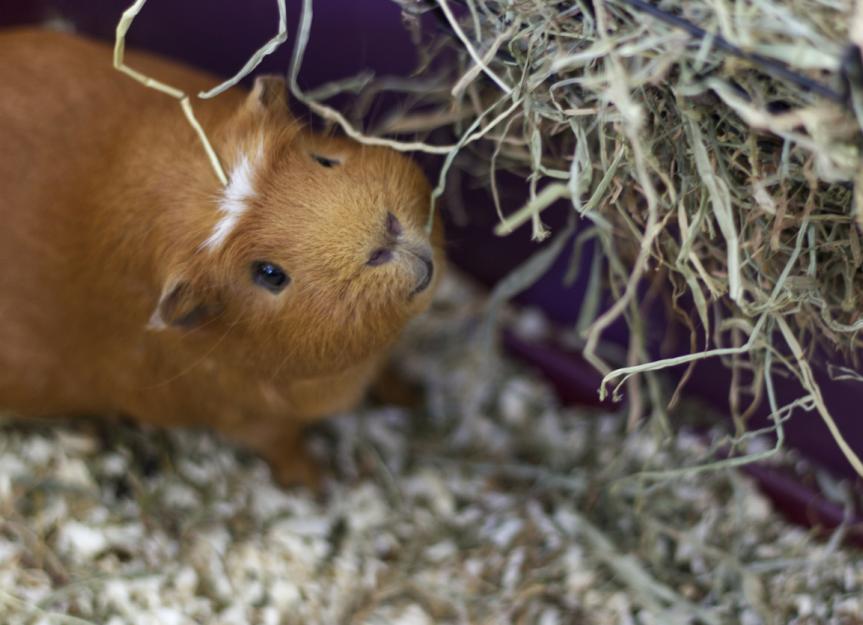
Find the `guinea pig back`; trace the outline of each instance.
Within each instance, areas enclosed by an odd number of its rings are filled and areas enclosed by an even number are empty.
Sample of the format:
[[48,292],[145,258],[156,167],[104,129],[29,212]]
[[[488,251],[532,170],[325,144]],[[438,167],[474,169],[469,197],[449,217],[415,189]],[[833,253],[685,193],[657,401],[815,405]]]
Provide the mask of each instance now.
[[[391,150],[313,133],[290,114],[282,78],[259,77],[250,93],[234,90],[194,105],[225,170],[229,183],[221,185],[176,100],[142,86],[111,68],[109,47],[69,35],[31,30],[0,32],[0,146],[0,220],[0,409],[21,416],[127,415],[156,425],[209,425],[265,455],[283,481],[311,477],[298,440],[307,423],[358,403],[406,322],[426,308],[444,267],[440,225],[427,235],[430,187],[419,169],[407,158]],[[153,56],[129,51],[127,64],[192,94],[211,87],[218,79]]]

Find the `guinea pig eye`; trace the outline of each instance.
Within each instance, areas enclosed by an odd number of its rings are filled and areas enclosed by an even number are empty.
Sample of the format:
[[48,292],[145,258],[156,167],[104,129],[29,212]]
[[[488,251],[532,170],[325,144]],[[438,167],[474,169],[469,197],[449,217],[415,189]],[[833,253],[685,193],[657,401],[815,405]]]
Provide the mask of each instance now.
[[283,269],[276,264],[264,261],[257,261],[252,264],[252,278],[255,283],[273,293],[277,293],[284,289],[290,281],[290,279]]
[[324,167],[329,168],[335,167],[335,166],[340,164],[340,161],[336,159],[323,156],[316,154],[311,154],[312,158],[319,164]]

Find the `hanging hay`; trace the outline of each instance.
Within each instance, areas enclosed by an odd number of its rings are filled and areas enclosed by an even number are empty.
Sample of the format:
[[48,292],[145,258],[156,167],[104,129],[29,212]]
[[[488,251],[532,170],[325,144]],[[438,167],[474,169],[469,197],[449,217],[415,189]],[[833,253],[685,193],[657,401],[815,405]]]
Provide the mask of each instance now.
[[[654,414],[663,417],[664,399],[652,374],[668,367],[685,367],[684,381],[699,360],[719,357],[734,371],[730,402],[740,431],[750,413],[767,398],[777,430],[782,416],[797,407],[819,414],[854,467],[863,476],[863,464],[843,439],[825,406],[811,367],[823,353],[861,380],[859,356],[863,283],[860,229],[863,199],[854,195],[854,180],[860,177],[863,68],[858,43],[863,43],[863,8],[848,0],[664,0],[538,1],[452,0],[400,2],[421,51],[424,82],[433,74],[439,81],[408,97],[413,104],[365,135],[311,94],[302,94],[293,80],[295,95],[359,140],[446,155],[435,195],[440,195],[458,154],[467,159],[472,175],[488,179],[500,218],[497,234],[504,235],[529,222],[535,240],[549,236],[541,212],[557,200],[568,201],[580,219],[579,243],[594,239],[603,250],[598,261],[613,303],[605,310],[595,294],[582,305],[592,318],[580,337],[585,356],[604,374],[601,395],[628,385],[630,397],[641,397],[639,386],[646,377]],[[671,294],[673,313],[691,329],[692,354],[651,362],[645,343],[640,288],[649,282]],[[495,181],[502,170],[527,180],[531,199],[522,208],[505,215]],[[605,330],[622,316],[633,334],[625,362],[608,362],[599,349]],[[452,145],[380,140],[381,133],[428,134],[437,128],[453,130],[460,139]],[[788,373],[798,379],[806,395],[789,406],[778,406],[772,380]],[[560,243],[542,252],[547,258],[513,281],[522,288],[565,247]],[[307,0],[292,71],[299,72],[312,6]],[[338,86],[318,92],[329,96]]]

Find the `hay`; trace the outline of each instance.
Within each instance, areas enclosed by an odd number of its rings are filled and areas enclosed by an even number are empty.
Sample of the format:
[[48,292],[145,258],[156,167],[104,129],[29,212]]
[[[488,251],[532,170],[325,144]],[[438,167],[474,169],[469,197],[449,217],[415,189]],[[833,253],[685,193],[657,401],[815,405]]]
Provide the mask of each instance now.
[[[120,423],[100,428],[81,423],[45,428],[26,423],[0,425],[0,621],[5,625],[386,625],[531,625],[706,624],[710,625],[853,624],[863,621],[863,562],[858,551],[840,545],[847,528],[841,527],[825,542],[814,533],[785,524],[749,480],[734,470],[719,470],[646,485],[631,475],[706,462],[730,442],[721,430],[705,431],[698,420],[661,446],[647,429],[626,434],[625,417],[562,408],[544,383],[497,352],[480,367],[475,343],[485,301],[468,285],[448,279],[429,314],[412,326],[397,351],[397,367],[421,383],[427,401],[414,412],[387,406],[367,406],[327,424],[315,437],[314,447],[331,472],[322,495],[274,486],[266,465],[205,432],[141,430]],[[833,482],[784,450],[770,462],[787,464],[800,480],[817,480],[838,504],[850,510],[856,505],[847,483]],[[499,313],[523,331],[540,332],[545,320],[503,308]],[[763,434],[747,438],[743,450],[756,453],[770,444]],[[698,406],[684,406],[686,416],[704,414]]]
[[[474,177],[489,177],[503,235],[528,222],[537,241],[549,235],[540,213],[556,201],[567,198],[582,221],[580,244],[592,238],[603,250],[592,273],[612,293],[611,307],[602,311],[595,283],[578,340],[588,360],[604,375],[601,392],[618,398],[625,384],[637,419],[644,380],[654,417],[664,422],[667,401],[654,374],[668,367],[688,367],[684,381],[699,360],[720,357],[732,370],[731,404],[739,433],[758,404],[767,400],[775,423],[789,410],[816,412],[825,422],[854,469],[863,476],[863,465],[835,426],[811,370],[821,353],[859,374],[863,253],[856,221],[863,216],[860,151],[863,116],[863,64],[856,44],[863,43],[863,7],[846,0],[712,0],[644,2],[639,0],[555,1],[438,0],[425,3],[399,2],[416,32],[428,31],[420,46],[423,67],[449,68],[422,98],[410,94],[407,108],[365,133],[344,114],[293,87],[296,96],[360,141],[446,155],[433,196],[440,197],[458,156]],[[639,289],[646,283],[665,285],[671,311],[691,329],[693,352],[679,358],[648,359]],[[494,183],[501,170],[525,177],[531,196],[523,208],[507,213]],[[622,316],[633,333],[625,360],[611,361],[600,349],[605,330]],[[379,138],[389,127],[404,135],[430,135],[430,118],[461,138],[450,146],[417,139]],[[771,380],[789,374],[801,382],[805,395],[788,406],[777,405]],[[291,74],[299,72],[312,4],[307,0]]]

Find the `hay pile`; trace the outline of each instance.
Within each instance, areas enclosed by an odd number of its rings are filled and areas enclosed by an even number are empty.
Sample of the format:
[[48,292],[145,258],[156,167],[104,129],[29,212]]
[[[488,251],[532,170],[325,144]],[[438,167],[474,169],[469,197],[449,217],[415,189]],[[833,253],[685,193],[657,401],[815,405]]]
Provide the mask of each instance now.
[[[106,433],[80,423],[54,428],[8,423],[0,427],[0,621],[5,625],[476,625],[654,625],[785,625],[853,625],[863,622],[863,559],[858,551],[841,547],[842,529],[827,542],[783,522],[750,482],[732,469],[646,484],[632,476],[643,470],[668,470],[703,462],[723,435],[704,436],[687,430],[661,448],[648,430],[627,434],[624,417],[561,409],[547,385],[495,352],[482,359],[475,327],[484,302],[464,285],[449,281],[429,315],[413,326],[398,352],[398,365],[422,383],[427,402],[413,413],[391,407],[367,407],[329,423],[314,439],[320,457],[333,470],[322,495],[274,486],[265,465],[203,432],[141,430],[115,425]],[[839,502],[849,503],[846,485],[825,481]],[[750,437],[750,448],[764,447],[768,442]],[[775,458],[806,466],[783,452]]]
[[[645,379],[654,414],[663,419],[666,402],[652,373],[667,367],[692,367],[699,359],[720,357],[733,370],[732,407],[740,432],[756,405],[768,400],[776,426],[795,408],[819,413],[860,475],[863,465],[844,442],[825,406],[810,366],[824,354],[848,376],[861,379],[859,361],[863,251],[859,226],[863,201],[854,191],[863,189],[860,157],[863,104],[863,5],[849,0],[507,0],[398,0],[416,37],[424,68],[413,83],[384,82],[378,86],[407,93],[405,108],[363,134],[318,97],[357,86],[349,82],[304,95],[293,81],[295,95],[359,140],[447,155],[435,194],[442,194],[449,171],[459,164],[480,180],[487,176],[497,201],[502,235],[529,221],[536,240],[550,235],[540,213],[555,200],[569,201],[580,220],[578,241],[596,240],[602,249],[593,276],[612,292],[611,305],[605,308],[592,285],[587,291],[580,342],[586,356],[605,376],[602,393],[629,384],[629,398],[643,396],[638,387]],[[691,355],[652,362],[645,346],[641,295],[648,284],[670,295],[670,308],[691,330]],[[515,172],[529,183],[531,200],[519,210],[503,209],[494,181],[501,171]],[[611,362],[598,350],[605,330],[623,316],[633,333],[625,361]],[[799,380],[806,394],[788,407],[778,405],[773,392],[773,377],[790,373]],[[454,145],[380,139],[385,135],[428,135],[443,127],[460,138]],[[304,52],[303,24],[295,48],[294,78]]]

